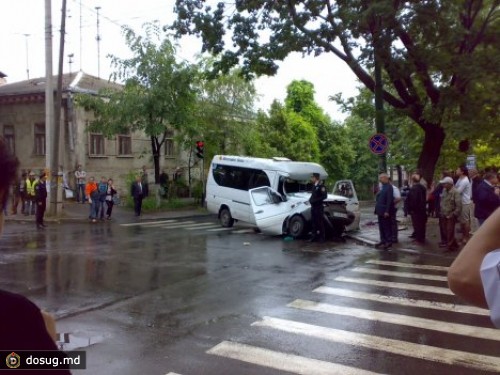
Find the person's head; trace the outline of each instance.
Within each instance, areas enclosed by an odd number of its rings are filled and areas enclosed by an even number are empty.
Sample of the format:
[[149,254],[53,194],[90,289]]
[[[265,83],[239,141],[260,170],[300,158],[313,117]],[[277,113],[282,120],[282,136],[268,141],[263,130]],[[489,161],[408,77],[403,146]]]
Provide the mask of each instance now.
[[108,179],[108,185],[112,185],[113,184],[113,180],[111,179],[112,178]]
[[143,171],[145,172],[147,169],[146,165],[143,165],[142,168]]
[[28,177],[31,181],[34,181],[35,179],[35,173],[32,171],[30,171]]
[[456,175],[459,177],[468,176],[468,170],[466,166],[462,165],[458,167],[456,171]]
[[40,181],[45,182],[47,180],[47,176],[46,173],[42,172],[39,177]]
[[140,181],[142,180],[140,175],[137,175],[135,179],[137,183],[138,182],[142,182]]
[[419,183],[421,179],[421,175],[420,172],[416,171],[412,174],[412,182],[415,183]]
[[16,176],[19,163],[16,157],[10,153],[5,143],[1,137],[0,140],[0,164],[2,167],[2,173],[0,173],[0,235],[3,230],[3,225],[4,219],[3,215],[4,209],[8,199],[8,194],[9,188]]
[[385,184],[387,184],[389,181],[389,177],[387,173],[380,173],[379,175],[379,179],[380,183]]
[[498,174],[494,172],[487,172],[484,176],[484,180],[488,181],[488,182],[494,186],[495,186],[499,183]]
[[449,170],[446,169],[442,171],[442,178],[447,177],[452,177],[452,172]]
[[95,182],[95,178],[93,176],[89,178],[89,182],[91,183],[94,183]]
[[448,176],[446,177],[444,177],[440,182],[443,186],[444,189],[449,190],[454,187],[454,182],[452,178]]
[[312,183],[315,183],[319,181],[320,179],[320,174],[318,173],[314,173],[311,175],[311,179]]
[[107,180],[105,176],[101,176],[101,181],[102,183],[106,183]]
[[403,182],[403,185],[407,187],[408,185],[409,187],[409,181],[405,179]]
[[77,168],[80,172],[82,169],[82,165],[78,165]]

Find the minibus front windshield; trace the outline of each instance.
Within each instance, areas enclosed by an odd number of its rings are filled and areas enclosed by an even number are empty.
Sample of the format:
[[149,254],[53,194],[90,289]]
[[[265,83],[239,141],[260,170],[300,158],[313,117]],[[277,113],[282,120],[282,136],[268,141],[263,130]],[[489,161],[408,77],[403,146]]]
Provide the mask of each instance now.
[[289,178],[285,178],[281,181],[283,188],[285,195],[294,195],[304,193],[311,194],[313,186],[312,181],[304,180],[297,180]]

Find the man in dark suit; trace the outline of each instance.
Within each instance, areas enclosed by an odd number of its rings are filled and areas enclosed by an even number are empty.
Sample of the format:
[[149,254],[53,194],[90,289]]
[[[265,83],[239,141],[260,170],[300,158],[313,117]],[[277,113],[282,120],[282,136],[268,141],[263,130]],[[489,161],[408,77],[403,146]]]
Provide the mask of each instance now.
[[426,230],[426,225],[427,219],[426,208],[427,192],[425,187],[421,183],[421,177],[419,173],[414,173],[412,176],[412,185],[408,194],[407,203],[408,201],[408,211],[411,216],[413,228],[414,228],[414,242],[421,244],[425,244]]
[[381,184],[381,187],[376,197],[375,213],[378,217],[379,230],[380,236],[380,242],[374,246],[386,250],[388,250],[392,245],[392,217],[395,213],[393,188],[389,181],[389,176],[385,173],[381,173],[379,176],[379,180]]
[[474,204],[475,202],[475,209],[474,216],[478,219],[479,225],[482,225],[487,218],[500,206],[500,189],[497,187],[498,183],[498,178],[496,173],[492,172],[487,172],[484,176],[484,180],[480,183],[477,189]]
[[132,196],[134,200],[134,204],[135,216],[138,217],[141,215],[142,202],[145,193],[143,183],[142,185],[142,180],[141,176],[136,176],[136,181],[132,184],[131,191],[131,196]]
[[312,193],[309,202],[311,206],[312,230],[312,236],[310,240],[312,242],[325,242],[325,229],[323,220],[324,212],[324,208],[323,203],[327,196],[327,192],[325,186],[321,182],[319,173],[313,173],[311,179],[313,186]]

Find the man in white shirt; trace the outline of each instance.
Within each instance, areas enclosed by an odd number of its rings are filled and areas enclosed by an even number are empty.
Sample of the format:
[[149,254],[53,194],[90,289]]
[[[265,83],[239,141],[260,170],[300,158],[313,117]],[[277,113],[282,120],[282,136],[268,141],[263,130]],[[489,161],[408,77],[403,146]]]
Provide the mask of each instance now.
[[390,177],[389,181],[393,188],[394,208],[394,214],[391,218],[391,222],[392,232],[391,230],[392,238],[392,243],[398,243],[398,231],[397,212],[400,203],[402,199],[400,189],[392,183],[392,179]]
[[86,172],[83,170],[81,165],[78,165],[76,172],[75,170],[76,190],[76,198],[78,203],[80,203],[84,204],[86,199],[85,195],[86,177]]
[[473,214],[472,209],[472,186],[470,181],[468,177],[468,171],[465,166],[461,166],[457,168],[456,173],[458,179],[455,185],[455,189],[461,194],[462,200],[462,214],[460,220],[463,236],[462,240],[465,244],[470,238],[470,233]]

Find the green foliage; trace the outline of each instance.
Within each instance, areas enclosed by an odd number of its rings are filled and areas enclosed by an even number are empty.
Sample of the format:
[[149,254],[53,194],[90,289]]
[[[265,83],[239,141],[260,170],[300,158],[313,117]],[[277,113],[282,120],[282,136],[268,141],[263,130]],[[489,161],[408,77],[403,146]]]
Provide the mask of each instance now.
[[317,55],[330,52],[346,63],[364,86],[373,92],[375,88],[373,69],[374,55],[378,58],[387,79],[383,94],[385,102],[405,115],[424,131],[417,166],[423,168],[425,178],[431,180],[446,134],[456,138],[481,137],[494,131],[498,139],[498,111],[500,100],[497,94],[500,80],[498,37],[500,30],[498,19],[498,0],[414,1],[375,0],[331,1],[278,1],[272,0],[220,2],[214,7],[204,5],[208,1],[198,0],[176,0],[177,21],[171,26],[179,36],[189,34],[201,36],[203,40],[203,52],[209,52],[218,57],[212,73],[226,72],[238,64],[244,76],[274,75],[278,69],[278,62],[283,60],[292,52]]

